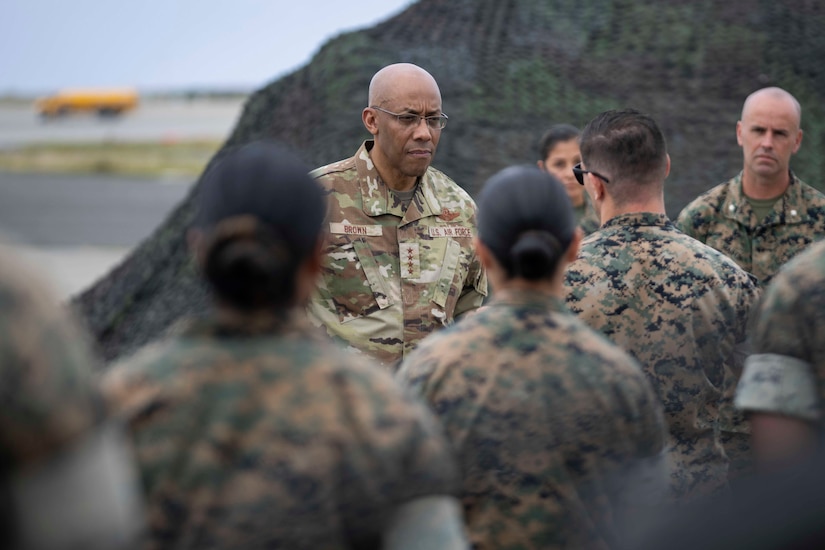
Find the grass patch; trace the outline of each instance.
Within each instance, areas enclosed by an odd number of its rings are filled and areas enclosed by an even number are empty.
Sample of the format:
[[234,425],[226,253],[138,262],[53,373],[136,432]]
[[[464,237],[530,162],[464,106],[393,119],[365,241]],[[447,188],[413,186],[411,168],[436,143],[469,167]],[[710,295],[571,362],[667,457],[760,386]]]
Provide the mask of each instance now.
[[154,177],[165,176],[197,177],[223,142],[216,140],[190,140],[192,141],[145,142],[44,143],[39,143],[8,150],[0,150],[0,170],[20,172],[111,174]]

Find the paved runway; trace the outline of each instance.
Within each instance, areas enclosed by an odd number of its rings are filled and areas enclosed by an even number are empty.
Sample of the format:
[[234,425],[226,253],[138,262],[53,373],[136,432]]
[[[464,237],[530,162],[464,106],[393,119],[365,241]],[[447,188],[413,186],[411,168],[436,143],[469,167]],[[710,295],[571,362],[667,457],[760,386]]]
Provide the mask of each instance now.
[[[59,298],[63,300],[87,287],[113,267],[136,245],[154,230],[188,192],[192,181],[176,179],[152,180],[125,177],[0,173],[0,240],[12,244],[19,254],[53,283]],[[120,119],[100,120],[93,116],[78,116],[51,122],[41,122],[29,106],[0,105],[0,147],[11,147],[30,142],[47,141],[98,141],[108,139],[154,140],[192,138],[223,139],[229,136],[242,107],[242,101],[177,101],[151,101],[143,103],[138,110]]]
[[157,181],[123,177],[0,173],[0,233],[55,283],[62,298],[80,291],[109,270],[132,248],[149,235],[187,194],[193,183],[187,180],[167,180]]
[[91,114],[80,114],[52,120],[42,120],[30,105],[23,104],[9,105],[0,105],[0,149],[35,142],[54,142],[137,141],[226,138],[235,124],[243,106],[243,100],[149,100],[142,101],[137,109],[119,117],[101,118]]

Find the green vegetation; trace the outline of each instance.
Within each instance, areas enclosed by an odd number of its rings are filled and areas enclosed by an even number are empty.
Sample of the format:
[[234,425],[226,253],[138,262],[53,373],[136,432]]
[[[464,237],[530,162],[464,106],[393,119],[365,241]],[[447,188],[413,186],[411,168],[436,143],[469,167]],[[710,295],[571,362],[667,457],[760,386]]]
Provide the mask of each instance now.
[[197,177],[222,143],[216,140],[195,140],[191,141],[150,142],[122,142],[66,143],[40,143],[9,150],[0,150],[0,170],[26,172],[113,174],[153,177],[166,176]]

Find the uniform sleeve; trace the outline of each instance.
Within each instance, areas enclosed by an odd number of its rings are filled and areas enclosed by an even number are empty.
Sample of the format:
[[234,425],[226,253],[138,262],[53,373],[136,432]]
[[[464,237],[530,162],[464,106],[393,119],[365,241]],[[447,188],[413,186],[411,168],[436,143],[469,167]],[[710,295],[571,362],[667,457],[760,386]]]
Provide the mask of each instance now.
[[20,281],[10,284],[0,279],[0,389],[3,405],[0,409],[0,453],[2,460],[13,468],[25,467],[46,459],[84,436],[104,419],[104,407],[92,377],[92,367],[95,363],[87,341],[70,316],[51,300],[51,294],[44,289]]
[[822,347],[820,335],[825,327],[825,291],[818,277],[814,278],[815,269],[807,267],[803,269],[789,269],[781,271],[766,290],[764,301],[758,315],[753,341],[753,354],[748,357],[743,374],[736,389],[735,406],[746,411],[772,412],[797,417],[804,420],[817,420],[821,415],[817,384],[818,374],[814,370],[814,352]]
[[696,239],[704,242],[700,235],[702,233],[701,228],[705,222],[701,207],[691,203],[681,210],[674,223],[679,230],[688,235]]
[[456,318],[469,311],[479,308],[488,294],[488,285],[486,271],[482,266],[477,255],[474,254],[468,273],[465,283],[455,307],[454,316]]

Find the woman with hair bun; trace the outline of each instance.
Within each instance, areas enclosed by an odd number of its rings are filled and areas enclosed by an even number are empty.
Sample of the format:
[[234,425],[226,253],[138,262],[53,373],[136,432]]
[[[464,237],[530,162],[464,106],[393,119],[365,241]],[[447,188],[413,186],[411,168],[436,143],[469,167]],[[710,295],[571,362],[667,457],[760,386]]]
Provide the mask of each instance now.
[[666,434],[661,406],[636,361],[578,320],[564,306],[562,286],[566,266],[576,258],[581,235],[565,189],[558,180],[535,167],[519,166],[502,170],[487,182],[478,199],[478,234],[475,245],[495,293],[487,306],[444,332],[429,336],[402,364],[398,376],[426,400],[439,417],[456,452],[462,477],[462,500],[471,542],[481,548],[606,548],[621,540],[619,528],[632,524],[631,513],[658,503],[667,485],[662,453]]
[[214,312],[164,342],[149,347],[108,372],[103,385],[112,407],[124,417],[132,434],[146,498],[149,530],[144,548],[288,548],[295,549],[408,548],[412,542],[434,548],[466,548],[455,491],[458,482],[454,462],[437,424],[423,405],[405,395],[391,376],[369,362],[335,347],[306,320],[305,305],[319,273],[326,199],[306,166],[272,143],[256,142],[229,153],[204,176],[196,199],[197,217],[190,239],[200,271],[214,295]]

